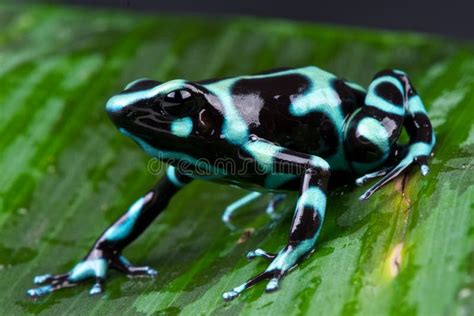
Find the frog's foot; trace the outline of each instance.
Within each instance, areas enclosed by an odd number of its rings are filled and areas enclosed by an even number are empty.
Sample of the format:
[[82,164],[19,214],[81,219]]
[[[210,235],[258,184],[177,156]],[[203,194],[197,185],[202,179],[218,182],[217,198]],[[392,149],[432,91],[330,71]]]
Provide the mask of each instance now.
[[96,259],[91,259],[80,262],[69,272],[62,274],[53,275],[47,274],[34,277],[34,283],[42,286],[28,290],[27,295],[33,298],[38,298],[58,290],[65,288],[73,287],[86,280],[87,279],[94,279],[95,283],[90,291],[90,295],[101,293],[103,290],[105,275],[108,264],[106,260],[101,258]]
[[34,279],[34,283],[41,286],[27,290],[27,295],[36,299],[61,289],[76,286],[88,280],[96,281],[88,293],[92,295],[103,293],[107,269],[111,267],[124,273],[128,276],[134,277],[139,276],[148,276],[153,277],[158,273],[148,267],[134,267],[122,256],[116,257],[107,259],[101,258],[87,259],[77,264],[70,272],[54,275],[49,274],[36,276]]
[[64,288],[72,287],[76,285],[68,280],[70,273],[66,273],[64,274],[53,275],[49,274],[36,276],[34,279],[34,283],[38,285],[42,285],[42,286],[35,288],[30,289],[27,291],[27,295],[35,299],[48,294],[54,291]]
[[385,176],[376,183],[363,194],[359,199],[362,200],[366,200],[372,196],[378,190],[404,172],[410,167],[414,164],[418,164],[422,175],[425,176],[428,174],[429,170],[428,163],[428,155],[413,155],[409,152],[407,156],[400,161],[395,167],[391,168],[386,168],[363,176],[357,179],[356,184],[361,185],[369,180],[381,176]]
[[245,290],[253,286],[261,281],[270,279],[269,283],[267,284],[266,291],[272,292],[278,288],[278,283],[282,275],[279,275],[275,272],[271,272],[265,271],[237,287],[236,287],[229,291],[223,294],[223,299],[227,301],[232,300],[241,294]]
[[306,245],[300,245],[295,247],[289,246],[286,247],[275,256],[260,249],[251,252],[246,256],[252,258],[259,256],[272,260],[267,269],[263,272],[250,279],[244,283],[223,294],[223,300],[229,301],[240,295],[243,291],[252,287],[258,283],[265,280],[269,280],[265,289],[267,293],[275,291],[279,288],[279,283],[283,276],[291,269],[296,266],[298,260],[303,256],[300,252]]

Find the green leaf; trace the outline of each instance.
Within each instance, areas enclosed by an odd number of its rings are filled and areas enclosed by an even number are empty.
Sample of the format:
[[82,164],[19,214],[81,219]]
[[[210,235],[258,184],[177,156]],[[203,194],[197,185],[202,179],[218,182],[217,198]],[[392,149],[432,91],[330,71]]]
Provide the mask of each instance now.
[[[363,315],[466,315],[474,312],[474,188],[473,160],[474,150],[474,47],[470,44],[421,35],[330,27],[276,20],[238,19],[209,19],[184,16],[139,15],[126,12],[36,6],[20,7],[1,5],[0,10],[0,289],[0,305],[5,316],[26,313],[65,314],[182,314]],[[130,280],[114,272],[110,273],[105,295],[88,297],[88,287],[82,286],[58,292],[37,301],[26,299],[25,294],[36,274],[64,272],[83,256],[98,235],[157,179],[147,168],[149,160],[130,140],[120,135],[104,113],[104,105],[107,99],[130,81],[144,76],[164,80],[176,78],[198,79],[244,74],[281,66],[315,65],[367,86],[374,73],[383,68],[399,68],[409,73],[428,107],[438,138],[430,174],[423,178],[417,171],[385,188],[365,204],[357,201],[364,188],[351,187],[333,193],[329,199],[326,221],[315,252],[283,280],[281,291],[264,295],[264,285],[259,285],[232,302],[223,302],[221,294],[267,267],[265,262],[245,260],[244,253],[258,247],[274,251],[284,245],[292,215],[293,198],[280,208],[281,218],[273,222],[264,215],[264,201],[256,202],[237,215],[235,222],[241,229],[231,233],[220,221],[220,215],[226,205],[245,193],[239,190],[206,182],[194,182],[175,197],[168,209],[125,253],[133,262],[150,265],[160,271],[156,280]],[[254,228],[256,232],[245,240],[238,242],[245,228]]]

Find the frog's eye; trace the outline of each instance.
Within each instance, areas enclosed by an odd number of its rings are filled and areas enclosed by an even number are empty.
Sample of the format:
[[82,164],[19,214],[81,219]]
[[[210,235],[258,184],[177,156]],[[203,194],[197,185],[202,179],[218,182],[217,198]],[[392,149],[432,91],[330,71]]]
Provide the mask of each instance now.
[[198,97],[190,91],[186,89],[180,89],[168,93],[164,98],[161,103],[161,105],[164,111],[171,116],[176,117],[182,117],[187,115],[196,109],[198,105]]

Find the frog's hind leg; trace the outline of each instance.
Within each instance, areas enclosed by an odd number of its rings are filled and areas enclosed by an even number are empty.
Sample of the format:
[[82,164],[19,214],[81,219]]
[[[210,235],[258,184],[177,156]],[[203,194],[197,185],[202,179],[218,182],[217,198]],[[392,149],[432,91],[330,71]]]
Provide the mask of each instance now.
[[[232,217],[238,209],[250,203],[263,196],[262,192],[252,192],[234,202],[227,206],[223,213],[222,218],[223,223],[232,230],[236,229],[235,225],[232,224],[231,219]],[[278,204],[282,202],[286,196],[286,194],[275,194],[269,202],[266,209],[266,213],[273,219],[277,217],[275,210]]]
[[[353,147],[354,161],[364,161],[364,155],[371,152],[383,152],[382,159],[390,158],[389,152],[395,145],[404,126],[409,136],[409,142],[406,146],[397,145],[404,150],[398,154],[391,168],[369,173],[356,180],[356,184],[361,184],[375,177],[384,176],[359,198],[363,200],[368,199],[372,194],[401,174],[405,172],[414,164],[419,165],[423,176],[429,172],[428,159],[431,155],[435,142],[435,134],[422,101],[412,84],[407,74],[399,70],[385,70],[376,74],[369,87],[365,100],[365,106],[355,115],[351,126],[357,131],[356,136],[349,139],[348,147]],[[374,161],[365,159],[369,166]],[[381,164],[383,160],[374,162]]]
[[399,157],[396,165],[381,179],[365,192],[360,198],[362,200],[368,199],[372,194],[407,170],[414,164],[418,165],[423,176],[427,175],[429,171],[428,160],[432,153],[436,140],[435,134],[423,103],[407,75],[403,72],[398,70],[385,71],[386,76],[390,76],[398,81],[402,87],[401,91],[403,96],[403,115],[403,125],[409,136],[409,142],[404,149],[403,156]]

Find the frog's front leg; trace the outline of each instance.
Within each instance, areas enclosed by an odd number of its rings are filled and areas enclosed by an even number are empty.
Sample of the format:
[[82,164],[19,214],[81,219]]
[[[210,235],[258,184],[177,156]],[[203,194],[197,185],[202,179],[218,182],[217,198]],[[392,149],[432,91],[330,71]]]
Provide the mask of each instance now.
[[158,272],[148,267],[135,267],[121,254],[124,248],[134,241],[166,207],[173,195],[192,179],[177,172],[173,167],[169,167],[167,174],[147,193],[137,201],[98,238],[89,252],[82,261],[76,264],[72,270],[66,273],[55,275],[48,274],[35,277],[33,282],[42,286],[28,290],[27,295],[36,298],[63,288],[73,287],[87,280],[94,280],[95,283],[90,291],[91,295],[103,292],[107,269],[112,268],[122,272],[129,276],[155,276]]
[[[299,196],[290,230],[289,240],[286,246],[275,255],[258,249],[248,254],[248,258],[259,256],[272,260],[266,270],[239,286],[223,294],[224,300],[230,300],[236,297],[243,291],[263,280],[269,280],[265,291],[270,292],[278,289],[280,279],[306,255],[312,251],[321,228],[325,213],[327,184],[330,176],[329,166],[326,161],[318,157],[295,152],[264,143],[249,146],[249,152],[259,161],[263,163],[271,161],[274,168],[272,172],[299,175],[301,180]],[[270,153],[274,153],[272,157],[265,157]]]
[[223,213],[222,218],[221,218],[224,223],[228,228],[232,230],[236,229],[235,224],[234,226],[231,222],[231,218],[237,210],[238,209],[255,200],[261,197],[263,193],[259,192],[252,192],[234,202],[227,206]]

